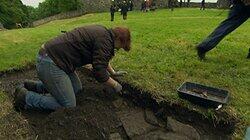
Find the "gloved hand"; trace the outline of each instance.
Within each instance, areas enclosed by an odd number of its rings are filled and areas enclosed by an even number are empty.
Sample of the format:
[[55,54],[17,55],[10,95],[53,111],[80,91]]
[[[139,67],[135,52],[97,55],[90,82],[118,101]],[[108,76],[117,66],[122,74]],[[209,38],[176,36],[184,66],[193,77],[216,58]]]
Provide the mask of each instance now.
[[84,65],[83,67],[91,71],[93,71],[93,67],[92,64],[86,64],[88,65]]
[[116,93],[120,93],[122,90],[122,85],[117,82],[116,82],[113,88],[114,88],[114,89]]
[[112,72],[112,76],[123,76],[128,73],[125,71],[117,71],[113,73]]

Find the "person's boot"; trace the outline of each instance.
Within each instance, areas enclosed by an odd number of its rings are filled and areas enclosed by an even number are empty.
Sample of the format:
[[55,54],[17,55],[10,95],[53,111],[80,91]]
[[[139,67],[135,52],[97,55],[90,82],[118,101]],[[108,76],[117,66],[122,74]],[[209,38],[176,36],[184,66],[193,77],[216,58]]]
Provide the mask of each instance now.
[[26,95],[28,91],[28,90],[21,86],[18,86],[15,91],[13,95],[14,95],[14,107],[16,110],[17,111],[25,110],[26,108],[25,109],[26,103]]
[[250,59],[250,49],[249,47],[249,52],[247,58],[248,59]]
[[31,80],[25,80],[24,83],[24,88],[25,88],[30,91],[33,91],[37,93],[44,94],[49,92],[45,89],[43,90],[45,91],[38,91],[37,87],[38,83],[37,81]]
[[205,60],[205,58],[206,52],[200,48],[199,47],[195,48],[197,49],[197,54],[199,59],[201,60]]
[[37,82],[32,80],[25,80],[24,83],[24,88],[28,89],[27,90],[36,92],[37,90]]

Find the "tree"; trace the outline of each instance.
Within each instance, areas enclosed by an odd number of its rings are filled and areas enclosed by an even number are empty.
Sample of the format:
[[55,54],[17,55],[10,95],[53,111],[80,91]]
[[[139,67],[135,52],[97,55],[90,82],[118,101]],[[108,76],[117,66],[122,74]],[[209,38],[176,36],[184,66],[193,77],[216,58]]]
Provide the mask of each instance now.
[[16,23],[21,23],[27,21],[28,21],[26,8],[27,7],[22,4],[21,0],[0,0],[0,21],[3,25],[4,27],[8,29],[13,28],[16,26]]
[[77,10],[81,8],[83,3],[82,0],[46,0],[43,2],[39,4],[38,8],[35,8],[30,6],[26,6],[20,1],[22,0],[0,0],[0,23],[2,23],[4,27],[10,29],[10,28],[14,28],[16,27],[16,23],[22,23],[22,25],[28,26],[28,24],[35,20],[41,19],[61,13],[71,11]]
[[38,19],[40,19],[54,15],[65,12],[72,11],[79,9],[81,6],[80,0],[45,0],[44,2],[40,3],[37,9],[37,15]]

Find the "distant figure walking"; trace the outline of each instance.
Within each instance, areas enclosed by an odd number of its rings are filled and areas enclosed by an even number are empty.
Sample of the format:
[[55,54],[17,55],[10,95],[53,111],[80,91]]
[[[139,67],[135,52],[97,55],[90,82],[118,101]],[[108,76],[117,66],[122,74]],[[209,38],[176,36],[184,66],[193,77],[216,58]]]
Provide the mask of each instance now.
[[141,11],[144,12],[145,12],[146,2],[143,0],[141,4]]
[[[250,16],[250,1],[248,0],[234,0],[232,8],[230,10],[228,18],[221,23],[204,41],[197,46],[197,52],[198,56],[201,60],[205,59],[205,54],[209,51],[213,49],[223,38],[236,29],[242,24],[246,21],[247,21]],[[249,51],[248,58],[250,58],[250,49]]]
[[200,10],[205,10],[205,0],[202,0],[201,2],[201,6]]
[[111,5],[110,10],[111,17],[111,21],[114,21],[115,8],[115,6],[113,5]]
[[153,1],[152,0],[150,11],[155,11],[157,8],[156,3]]
[[123,19],[126,20],[127,18],[128,6],[126,2],[127,1],[123,1],[121,8],[121,12],[123,16]]
[[129,10],[132,11],[133,11],[133,7],[134,5],[132,0],[130,0],[129,3]]
[[187,7],[190,7],[190,0],[187,0]]
[[150,9],[151,4],[150,0],[146,0],[146,11],[147,13]]
[[168,3],[169,10],[170,8],[172,12],[174,9],[174,0],[169,0]]

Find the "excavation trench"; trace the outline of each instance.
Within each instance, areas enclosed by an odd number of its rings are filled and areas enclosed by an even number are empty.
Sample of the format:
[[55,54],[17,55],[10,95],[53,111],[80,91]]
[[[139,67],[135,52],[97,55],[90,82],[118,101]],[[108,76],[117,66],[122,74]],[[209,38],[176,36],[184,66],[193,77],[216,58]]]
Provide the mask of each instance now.
[[[123,84],[124,89],[122,95],[119,95],[109,92],[112,91],[95,81],[92,75],[89,71],[83,69],[78,71],[84,90],[80,93],[76,95],[77,101],[77,108],[62,109],[52,112],[43,112],[34,110],[30,111],[22,111],[21,114],[23,120],[12,120],[16,118],[11,115],[0,118],[1,122],[15,123],[20,124],[15,121],[23,121],[28,122],[24,125],[30,130],[23,136],[32,139],[110,139],[114,140],[119,139],[165,139],[174,140],[209,139],[231,139],[231,134],[233,130],[233,126],[231,124],[223,123],[222,122],[215,125],[195,113],[177,105],[169,105],[166,103],[158,103],[151,97],[149,93],[144,93],[128,84]],[[26,79],[30,79],[37,80],[35,69],[30,70],[22,71],[9,74],[3,74],[0,78],[0,87],[8,96],[11,100],[15,86],[21,83]],[[9,127],[5,127],[11,131],[16,131]]]

